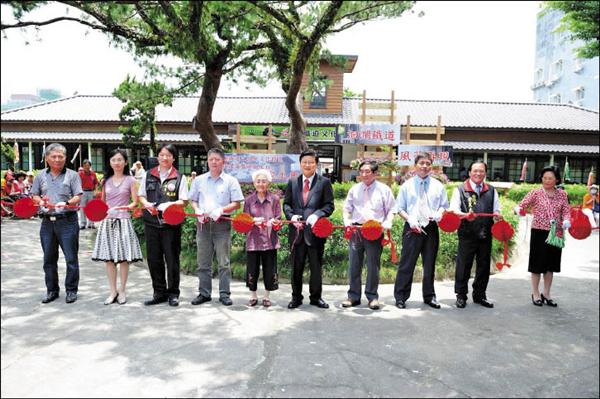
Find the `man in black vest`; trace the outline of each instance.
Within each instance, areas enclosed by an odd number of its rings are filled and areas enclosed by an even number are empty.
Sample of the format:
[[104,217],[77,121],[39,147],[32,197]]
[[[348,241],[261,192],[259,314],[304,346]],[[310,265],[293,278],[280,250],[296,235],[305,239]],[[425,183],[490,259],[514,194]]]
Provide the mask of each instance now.
[[[489,302],[486,296],[487,285],[489,280],[492,242],[491,228],[495,220],[500,219],[498,194],[494,188],[484,182],[487,171],[487,164],[480,159],[470,164],[468,171],[470,177],[461,185],[454,189],[449,209],[462,216],[467,216],[461,222],[458,232],[458,251],[455,276],[455,292],[457,296],[456,304],[457,308],[464,308],[467,302],[468,284],[474,259],[476,259],[476,271],[473,286],[473,302],[488,308],[493,308],[493,303]],[[476,213],[493,213],[495,217],[480,217],[472,218],[468,216]]]
[[[178,306],[180,273],[181,225],[172,226],[164,222],[162,214],[167,207],[174,204],[184,205],[188,198],[188,187],[186,177],[180,174],[173,165],[177,157],[177,151],[174,145],[168,144],[161,147],[158,153],[159,166],[153,168],[143,175],[138,194],[141,203],[145,208],[143,215],[148,264],[153,286],[153,298],[144,302],[145,305],[153,305],[169,301],[169,306]],[[165,280],[165,260],[166,262],[167,280]]]

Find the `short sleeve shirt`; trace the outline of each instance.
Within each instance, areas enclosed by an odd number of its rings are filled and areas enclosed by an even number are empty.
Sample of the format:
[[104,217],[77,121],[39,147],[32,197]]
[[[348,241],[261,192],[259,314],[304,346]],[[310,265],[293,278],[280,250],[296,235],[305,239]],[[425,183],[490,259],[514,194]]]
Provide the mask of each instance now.
[[[82,189],[81,180],[77,172],[70,169],[64,168],[59,175],[55,177],[51,174],[50,169],[46,169],[38,173],[34,180],[31,191],[31,194],[43,197],[47,197],[52,205],[60,202],[66,202],[76,195],[82,195]],[[73,211],[69,209],[57,208],[49,210],[48,214],[55,214]]]

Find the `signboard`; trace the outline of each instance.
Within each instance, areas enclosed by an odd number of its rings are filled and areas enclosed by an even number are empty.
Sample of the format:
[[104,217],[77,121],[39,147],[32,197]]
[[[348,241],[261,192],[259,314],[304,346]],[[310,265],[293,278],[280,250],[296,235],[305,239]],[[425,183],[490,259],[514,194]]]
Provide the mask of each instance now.
[[[335,141],[337,130],[337,126],[310,126],[306,128],[305,137],[307,141],[328,141],[332,142]],[[268,126],[262,125],[240,125],[240,135],[268,136]],[[276,125],[272,126],[272,136],[284,138],[289,137],[289,125]]]
[[414,165],[414,160],[417,155],[421,153],[430,153],[433,159],[433,166],[452,167],[452,162],[453,150],[452,146],[439,146],[431,145],[433,146],[421,145],[398,145],[398,164],[403,165],[410,166]]
[[400,124],[348,124],[338,129],[338,133],[336,136],[336,142],[343,144],[356,144],[379,145],[398,145],[400,142]]
[[299,162],[299,154],[225,154],[225,160],[224,171],[238,179],[239,183],[252,183],[252,173],[259,169],[266,169],[270,171],[273,178],[273,183],[282,183],[287,182],[289,178],[299,176],[301,172]]

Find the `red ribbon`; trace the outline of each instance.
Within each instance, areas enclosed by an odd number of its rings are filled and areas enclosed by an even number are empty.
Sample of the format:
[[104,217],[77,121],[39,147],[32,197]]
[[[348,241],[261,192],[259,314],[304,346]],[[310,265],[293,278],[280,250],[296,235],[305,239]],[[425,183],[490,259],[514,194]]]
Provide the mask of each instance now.
[[383,247],[388,246],[386,245],[391,245],[391,259],[392,263],[397,263],[397,256],[395,248],[395,244],[391,238],[391,234],[390,230],[387,230],[387,239],[383,238],[382,237],[381,243]]

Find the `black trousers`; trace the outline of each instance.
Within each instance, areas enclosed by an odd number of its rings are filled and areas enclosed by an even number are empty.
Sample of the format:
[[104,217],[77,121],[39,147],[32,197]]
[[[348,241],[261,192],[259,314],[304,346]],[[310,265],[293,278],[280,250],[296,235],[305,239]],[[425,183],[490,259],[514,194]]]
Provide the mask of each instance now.
[[267,291],[273,291],[278,289],[277,258],[277,250],[273,249],[274,250],[254,251],[247,251],[247,261],[246,284],[250,291],[257,291],[257,284],[260,272],[260,267],[262,263],[264,285]]
[[292,297],[294,300],[303,301],[302,288],[303,283],[302,279],[307,256],[308,257],[310,272],[309,287],[310,297],[310,301],[317,301],[321,299],[322,291],[322,262],[324,251],[324,243],[320,243],[316,245],[309,246],[301,238],[298,243],[292,248],[293,259],[292,280]]
[[473,283],[473,299],[476,300],[486,299],[486,291],[489,280],[491,255],[492,239],[491,235],[483,240],[476,237],[467,237],[459,236],[458,243],[458,251],[455,274],[455,292],[458,298],[467,299],[468,289],[468,282],[471,275],[472,266],[475,259],[476,265],[475,277]]
[[[159,297],[172,296],[179,297],[180,271],[181,233],[181,226],[160,229],[149,225],[145,225],[145,236],[147,252],[147,257],[150,275],[151,275],[154,297]],[[165,262],[166,268],[167,279],[165,281]]]
[[396,302],[401,300],[405,301],[410,297],[414,271],[419,255],[421,255],[423,266],[422,292],[424,301],[428,301],[435,297],[434,284],[435,263],[439,245],[439,231],[436,222],[431,222],[424,228],[425,234],[411,232],[409,224],[405,223],[402,235],[403,237],[401,255],[394,288],[394,294]]

